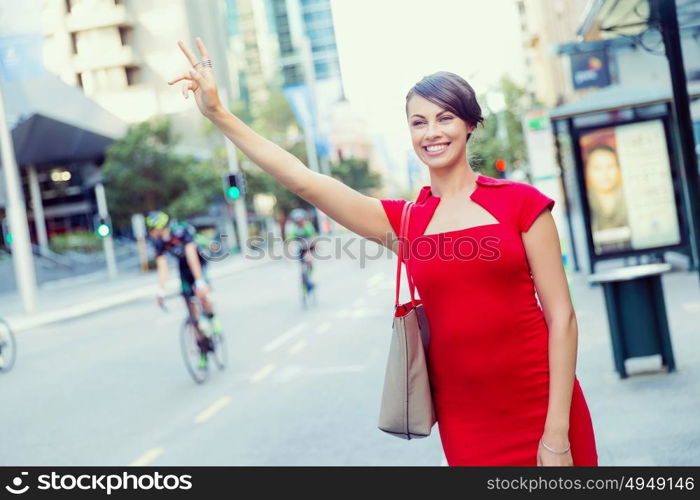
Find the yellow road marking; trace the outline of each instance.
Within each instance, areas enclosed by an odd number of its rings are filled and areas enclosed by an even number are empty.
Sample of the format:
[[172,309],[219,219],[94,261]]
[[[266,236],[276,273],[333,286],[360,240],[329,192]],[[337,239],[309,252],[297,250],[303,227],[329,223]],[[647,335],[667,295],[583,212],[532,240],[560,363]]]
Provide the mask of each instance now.
[[129,466],[145,466],[149,464],[157,458],[163,453],[163,448],[154,448],[147,451],[141,456],[131,463],[130,462]]
[[211,418],[219,411],[226,406],[231,402],[232,398],[228,396],[224,396],[215,402],[207,408],[198,414],[194,419],[194,423],[199,424],[205,422]]

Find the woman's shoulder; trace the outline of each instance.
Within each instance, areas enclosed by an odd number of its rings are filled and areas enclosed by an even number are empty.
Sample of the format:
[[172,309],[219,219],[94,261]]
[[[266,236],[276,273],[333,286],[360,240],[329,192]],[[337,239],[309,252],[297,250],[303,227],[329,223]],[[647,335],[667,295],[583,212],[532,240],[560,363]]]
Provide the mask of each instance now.
[[480,174],[476,182],[481,186],[502,188],[504,187],[509,188],[504,191],[513,192],[532,192],[532,190],[538,190],[533,186],[525,182],[518,181],[510,179],[503,179],[490,177]]

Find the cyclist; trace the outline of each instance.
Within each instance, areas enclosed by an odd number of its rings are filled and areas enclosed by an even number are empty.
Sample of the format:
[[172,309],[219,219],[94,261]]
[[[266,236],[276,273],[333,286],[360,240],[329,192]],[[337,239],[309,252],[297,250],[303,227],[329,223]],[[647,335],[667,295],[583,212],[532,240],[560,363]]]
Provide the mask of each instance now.
[[285,227],[285,234],[287,239],[295,241],[299,244],[299,251],[297,258],[302,262],[307,264],[309,269],[309,273],[303,273],[304,279],[303,285],[309,293],[315,288],[315,284],[310,280],[310,274],[313,269],[312,264],[312,252],[315,248],[317,233],[305,210],[300,208],[295,208],[289,214],[288,222]]
[[189,315],[197,326],[198,342],[200,349],[199,367],[203,369],[207,367],[207,353],[214,350],[212,340],[205,335],[199,321],[197,308],[192,299],[196,296],[199,300],[203,308],[205,317],[209,320],[212,326],[212,333],[216,335],[221,333],[220,321],[214,312],[207,279],[207,262],[195,240],[195,230],[190,224],[171,221],[169,216],[161,211],[152,211],[146,218],[146,225],[155,248],[159,287],[157,295],[157,302],[162,306],[165,294],[165,285],[167,281],[168,267],[166,252],[176,257],[181,281],[181,293],[186,303]]

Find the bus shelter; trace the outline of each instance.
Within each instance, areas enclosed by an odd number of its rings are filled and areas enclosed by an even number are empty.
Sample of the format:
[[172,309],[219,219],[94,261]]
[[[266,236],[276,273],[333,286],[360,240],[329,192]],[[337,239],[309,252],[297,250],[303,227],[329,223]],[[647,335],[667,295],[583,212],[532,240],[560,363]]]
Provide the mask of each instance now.
[[[672,93],[668,88],[618,86],[605,87],[576,101],[559,106],[550,112],[558,162],[561,169],[568,224],[576,268],[584,257],[590,283],[600,284],[604,291],[616,369],[622,378],[628,376],[623,362],[629,358],[660,354],[663,366],[670,372],[675,369],[661,278],[672,267],[663,263],[665,252],[681,252],[694,260],[690,234],[692,218],[680,163],[679,135],[672,117]],[[644,265],[628,265],[631,258],[639,264],[645,259]],[[596,269],[605,261],[609,261],[603,270]],[[691,97],[699,97],[691,91]]]

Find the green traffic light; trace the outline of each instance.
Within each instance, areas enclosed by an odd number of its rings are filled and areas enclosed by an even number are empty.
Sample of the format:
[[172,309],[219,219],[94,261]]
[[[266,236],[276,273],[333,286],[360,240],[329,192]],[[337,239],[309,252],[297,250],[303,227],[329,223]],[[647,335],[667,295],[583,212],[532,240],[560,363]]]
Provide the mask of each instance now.
[[13,237],[11,233],[6,233],[5,238],[6,243],[10,245],[13,243]]
[[100,237],[104,238],[110,235],[110,229],[109,225],[105,224],[100,224],[97,228],[97,233]]
[[241,193],[239,188],[235,186],[230,186],[227,190],[226,192],[228,197],[232,199],[237,199],[240,197]]

